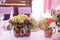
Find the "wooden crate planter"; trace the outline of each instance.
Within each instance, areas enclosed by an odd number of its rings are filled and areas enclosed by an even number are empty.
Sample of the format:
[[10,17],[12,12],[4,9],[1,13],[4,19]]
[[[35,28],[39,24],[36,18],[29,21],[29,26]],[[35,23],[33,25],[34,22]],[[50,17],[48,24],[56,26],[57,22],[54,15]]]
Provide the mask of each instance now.
[[55,27],[53,32],[53,28],[51,27],[47,27],[47,29],[46,27],[44,31],[45,37],[49,37],[48,38],[52,36],[56,31]]
[[[14,29],[13,33],[15,37],[29,37],[31,32],[32,31],[30,31],[28,26],[22,26],[24,25],[20,26],[22,25],[18,25],[14,27]],[[24,27],[27,27],[25,30]]]

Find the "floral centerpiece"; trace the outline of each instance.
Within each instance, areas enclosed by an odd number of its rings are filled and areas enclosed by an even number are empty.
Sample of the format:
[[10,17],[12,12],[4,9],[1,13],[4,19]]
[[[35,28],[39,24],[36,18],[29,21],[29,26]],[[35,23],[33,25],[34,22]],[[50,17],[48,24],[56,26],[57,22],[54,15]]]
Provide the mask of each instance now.
[[34,21],[32,17],[27,17],[29,16],[22,14],[18,14],[20,15],[15,16],[11,19],[9,19],[9,23],[13,26],[11,27],[14,27],[14,34],[17,38],[18,37],[30,36],[31,30],[32,29],[36,27],[35,25],[36,25],[35,19]]
[[51,32],[53,31],[52,27],[49,26],[49,25],[51,21],[46,18],[44,18],[44,19],[39,21],[38,24],[38,28],[39,26],[40,30],[44,30],[45,37],[51,37],[53,33]]

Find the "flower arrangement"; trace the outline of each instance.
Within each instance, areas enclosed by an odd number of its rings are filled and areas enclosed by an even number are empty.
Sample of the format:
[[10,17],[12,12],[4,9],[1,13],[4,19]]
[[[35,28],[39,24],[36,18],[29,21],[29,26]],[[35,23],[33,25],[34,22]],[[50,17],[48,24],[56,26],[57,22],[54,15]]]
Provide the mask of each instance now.
[[[42,30],[44,30],[45,37],[51,37],[53,33],[53,27],[50,26],[53,21],[54,23],[55,19],[56,18],[48,18],[50,19],[45,18],[44,19],[39,21],[38,23],[38,27]],[[56,29],[54,28],[55,29],[54,34],[56,31]],[[52,24],[52,26],[53,26],[53,25]]]
[[58,32],[60,32],[60,10],[57,10],[56,22],[57,28],[58,28]]
[[56,10],[58,11],[54,13],[56,14],[51,15],[57,20],[55,20],[58,30],[59,33],[60,31],[60,10]]
[[14,35],[17,37],[22,36],[20,37],[26,36],[30,36],[31,29],[35,28],[36,26],[36,22],[34,18],[32,17],[27,17],[29,16],[22,14],[18,14],[20,15],[14,16],[11,20],[10,18],[9,22],[13,27],[14,25]]

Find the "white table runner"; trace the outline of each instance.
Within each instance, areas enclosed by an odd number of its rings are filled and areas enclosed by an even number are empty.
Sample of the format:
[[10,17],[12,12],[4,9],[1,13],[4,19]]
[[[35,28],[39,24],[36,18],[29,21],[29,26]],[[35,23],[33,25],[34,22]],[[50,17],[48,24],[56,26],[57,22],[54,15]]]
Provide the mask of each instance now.
[[[13,32],[12,30],[10,34],[10,31],[8,31],[0,30],[1,31],[0,34],[0,40],[52,40],[57,37],[60,37],[60,33],[56,32],[57,33],[53,34],[51,38],[46,38],[44,35],[44,31],[40,30],[35,32],[31,32],[31,33],[30,37],[20,37],[18,38],[14,37]],[[1,24],[1,23],[0,22],[0,24]],[[3,22],[3,24],[4,24],[4,23]]]

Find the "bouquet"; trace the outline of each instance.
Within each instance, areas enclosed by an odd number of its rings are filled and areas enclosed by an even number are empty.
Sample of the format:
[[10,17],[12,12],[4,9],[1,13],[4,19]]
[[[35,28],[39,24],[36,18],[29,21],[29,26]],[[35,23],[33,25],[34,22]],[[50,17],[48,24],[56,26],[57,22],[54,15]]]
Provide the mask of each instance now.
[[20,15],[15,16],[11,19],[9,19],[9,23],[13,26],[10,26],[14,28],[14,34],[16,37],[23,36],[29,36],[30,34],[30,30],[36,27],[36,23],[35,18],[31,17],[27,17],[29,16],[22,14],[18,14]]

